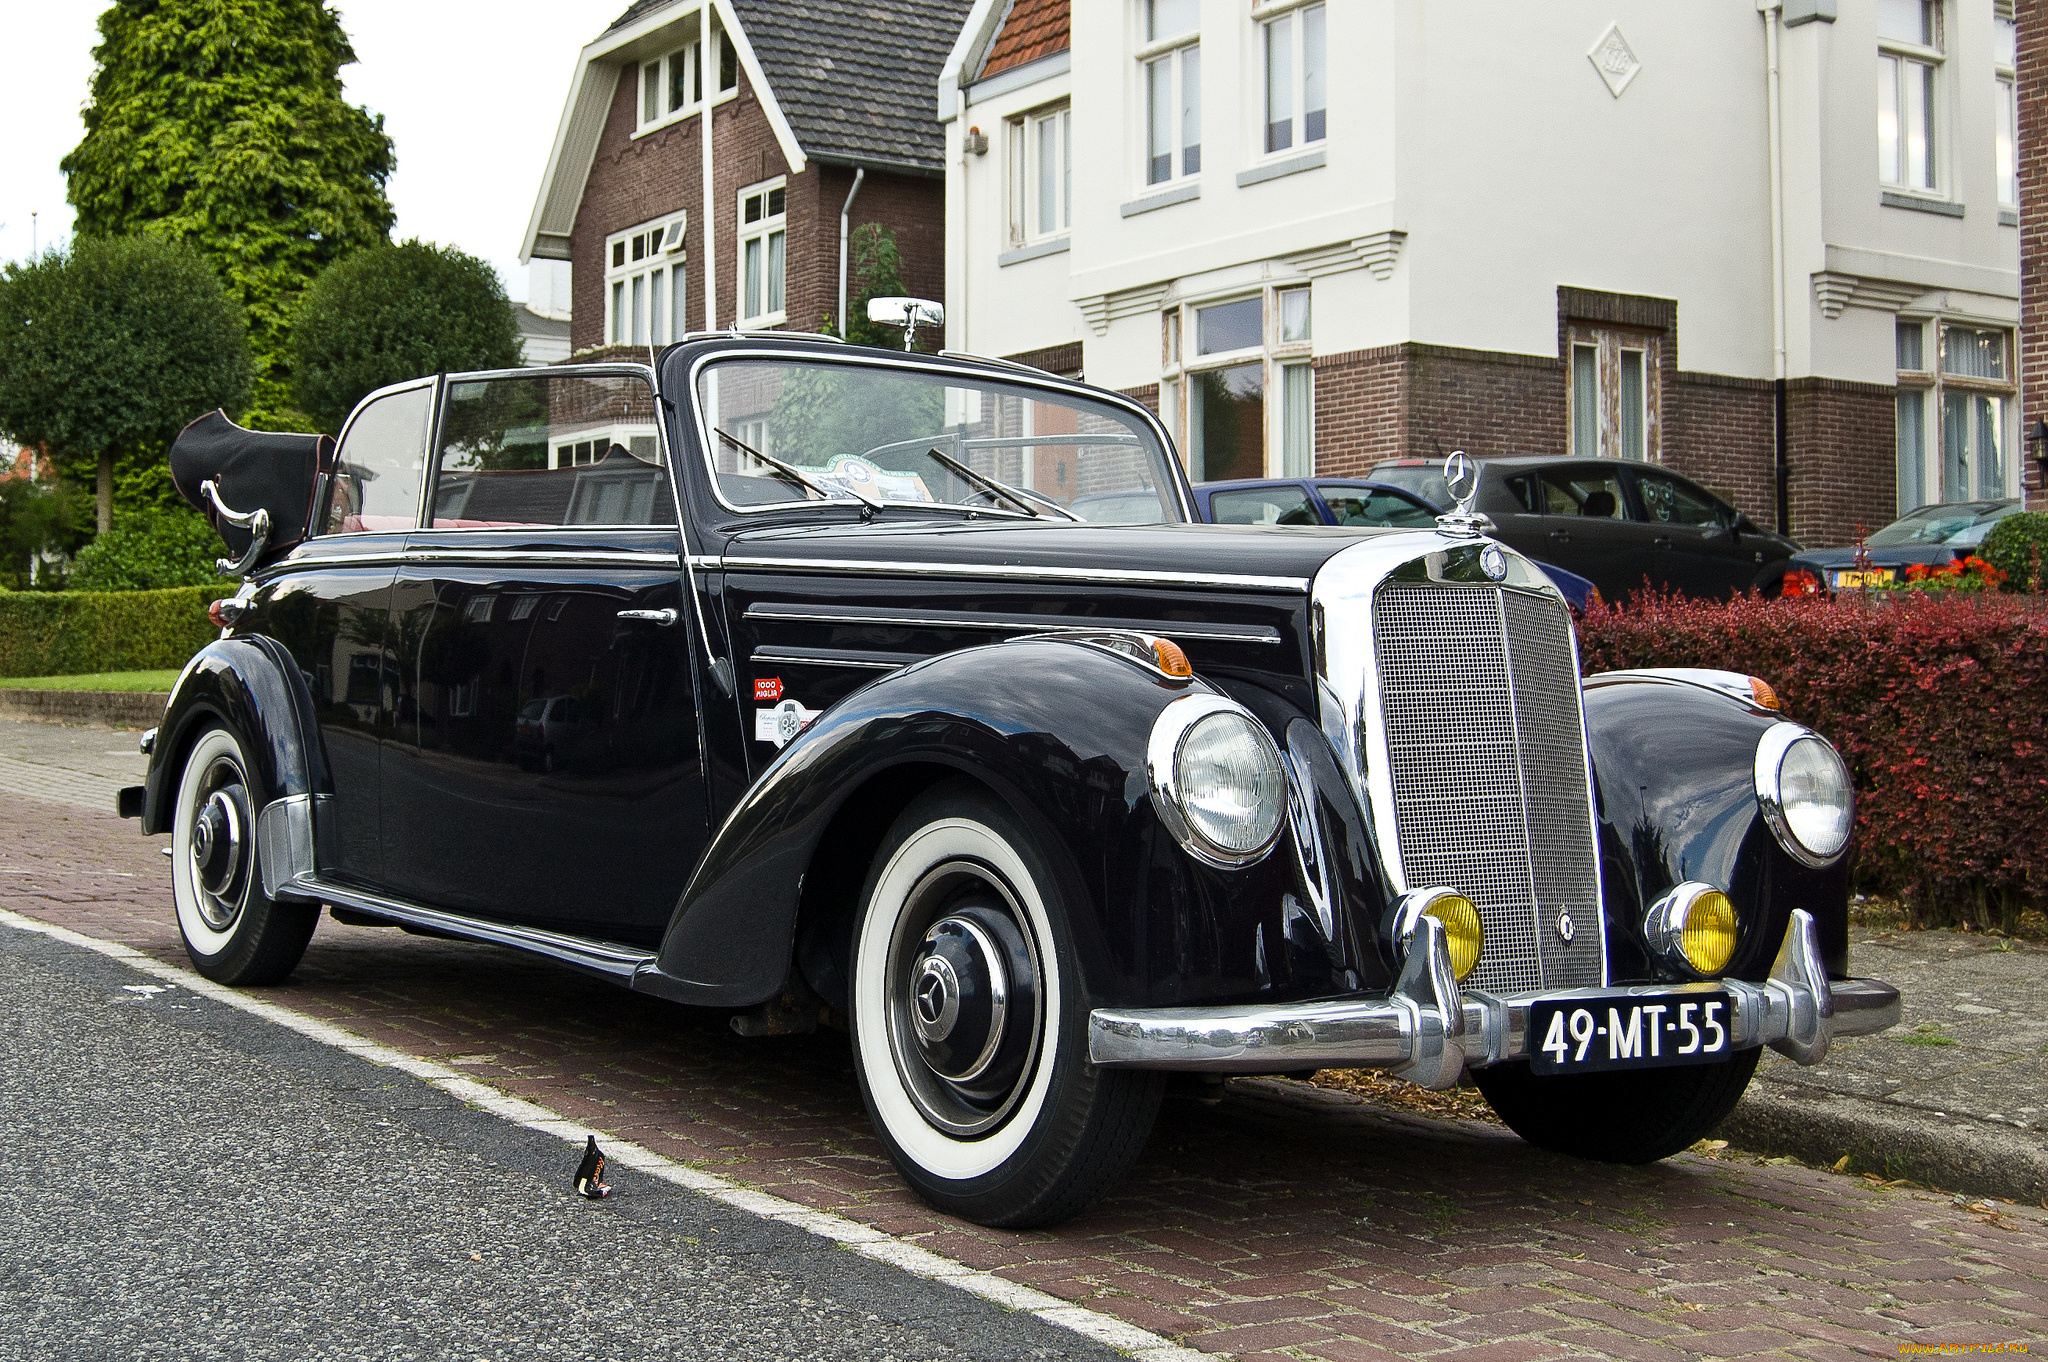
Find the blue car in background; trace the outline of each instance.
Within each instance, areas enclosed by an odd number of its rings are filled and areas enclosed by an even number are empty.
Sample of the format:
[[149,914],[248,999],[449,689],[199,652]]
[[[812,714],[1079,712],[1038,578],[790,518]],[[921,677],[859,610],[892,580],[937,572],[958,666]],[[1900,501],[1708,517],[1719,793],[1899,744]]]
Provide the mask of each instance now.
[[[1387,483],[1352,479],[1322,478],[1318,479],[1249,479],[1198,483],[1193,486],[1197,514],[1205,523],[1395,528],[1433,528],[1439,511],[1414,493]],[[1550,564],[1538,562],[1575,611],[1582,611],[1599,596],[1591,580]]]

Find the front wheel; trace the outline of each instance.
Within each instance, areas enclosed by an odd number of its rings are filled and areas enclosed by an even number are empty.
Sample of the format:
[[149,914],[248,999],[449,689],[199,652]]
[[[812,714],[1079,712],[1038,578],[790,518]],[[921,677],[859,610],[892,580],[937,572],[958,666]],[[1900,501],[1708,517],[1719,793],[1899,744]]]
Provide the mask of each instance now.
[[950,782],[914,800],[885,836],[866,881],[855,939],[849,1014],[860,1086],[870,1117],[901,1174],[930,1204],[979,1224],[1015,1228],[1047,1226],[1071,1218],[1105,1194],[1141,1154],[1158,1109],[1163,1084],[1157,1075],[1099,1070],[1087,1061],[1088,1000],[1075,958],[1067,895],[1052,863],[1010,810],[977,785]]
[[1577,1157],[1618,1164],[1647,1164],[1680,1152],[1707,1135],[1733,1110],[1754,1073],[1761,1051],[1751,1049],[1712,1064],[1578,1075],[1533,1075],[1526,1064],[1501,1065],[1471,1071],[1479,1089],[1502,1120],[1524,1140],[1539,1147]]
[[202,732],[188,753],[177,789],[172,836],[173,890],[181,936],[192,965],[207,978],[229,985],[261,985],[279,982],[288,977],[302,957],[318,919],[319,905],[284,902],[264,894],[254,819],[261,797],[240,740],[228,727],[213,726]]

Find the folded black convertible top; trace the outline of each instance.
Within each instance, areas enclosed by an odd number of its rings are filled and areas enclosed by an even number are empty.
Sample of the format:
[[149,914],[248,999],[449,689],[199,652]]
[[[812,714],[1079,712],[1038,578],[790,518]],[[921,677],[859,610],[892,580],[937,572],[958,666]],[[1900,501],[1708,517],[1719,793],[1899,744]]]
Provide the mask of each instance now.
[[[222,516],[221,507],[241,517],[262,508],[268,513],[270,532],[252,566],[274,559],[304,540],[313,526],[320,475],[332,467],[334,442],[326,435],[252,431],[239,426],[218,409],[192,421],[176,438],[170,450],[170,468],[175,486],[185,499],[207,517],[235,559],[248,555],[253,531]],[[202,485],[212,481],[219,503],[207,498]]]

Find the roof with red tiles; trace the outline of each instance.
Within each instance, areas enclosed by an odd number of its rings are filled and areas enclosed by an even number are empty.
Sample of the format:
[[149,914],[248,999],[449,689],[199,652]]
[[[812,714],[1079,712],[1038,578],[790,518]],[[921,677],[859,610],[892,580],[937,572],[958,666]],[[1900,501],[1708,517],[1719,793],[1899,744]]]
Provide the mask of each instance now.
[[990,50],[980,75],[985,77],[1025,64],[1070,48],[1070,0],[1015,0]]

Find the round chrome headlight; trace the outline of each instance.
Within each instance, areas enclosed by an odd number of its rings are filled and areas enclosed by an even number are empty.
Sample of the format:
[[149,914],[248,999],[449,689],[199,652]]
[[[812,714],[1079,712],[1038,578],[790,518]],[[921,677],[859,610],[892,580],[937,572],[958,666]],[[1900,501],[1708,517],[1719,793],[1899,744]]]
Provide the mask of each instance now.
[[1784,721],[1769,728],[1758,745],[1755,768],[1756,795],[1766,820],[1786,852],[1804,865],[1818,869],[1835,863],[1847,848],[1853,826],[1854,796],[1849,772],[1836,750],[1823,738],[1800,725]]
[[1159,714],[1148,745],[1149,774],[1160,819],[1188,852],[1207,863],[1227,867],[1245,866],[1263,857],[1277,839],[1286,809],[1286,780],[1278,749],[1262,725],[1236,703],[1215,695],[1193,694],[1176,699]]

